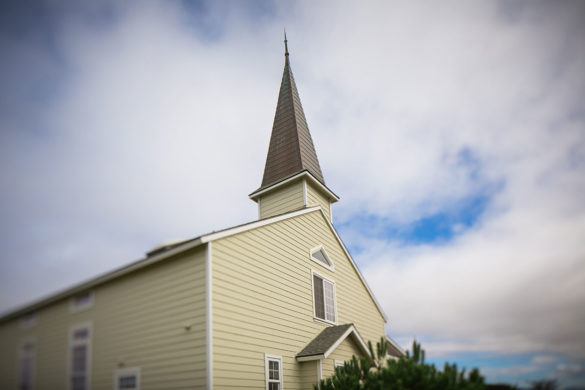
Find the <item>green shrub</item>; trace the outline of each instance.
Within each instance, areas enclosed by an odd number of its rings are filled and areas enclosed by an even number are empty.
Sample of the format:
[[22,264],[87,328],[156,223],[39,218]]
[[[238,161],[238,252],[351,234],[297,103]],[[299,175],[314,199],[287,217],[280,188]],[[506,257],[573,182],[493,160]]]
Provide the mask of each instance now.
[[[446,363],[441,372],[432,364],[424,363],[425,353],[418,342],[414,341],[412,351],[412,357],[408,352],[406,357],[402,357],[398,360],[388,359],[385,365],[375,366],[371,361],[376,359],[371,343],[368,343],[372,360],[362,357],[353,356],[351,361],[345,362],[344,366],[336,368],[336,372],[332,377],[322,380],[314,386],[314,390],[380,390],[384,389],[397,390],[485,390],[484,380],[478,369],[472,369],[467,376],[464,368],[459,371],[456,364]],[[383,337],[377,346],[377,361],[382,362],[386,357],[387,345]]]

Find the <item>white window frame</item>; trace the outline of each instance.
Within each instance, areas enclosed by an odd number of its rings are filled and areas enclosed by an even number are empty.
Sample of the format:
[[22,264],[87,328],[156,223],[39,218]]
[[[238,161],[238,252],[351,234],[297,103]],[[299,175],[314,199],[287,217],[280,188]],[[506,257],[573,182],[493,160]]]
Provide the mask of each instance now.
[[[18,350],[17,357],[18,361],[17,368],[17,379],[18,389],[22,388],[21,378],[22,370],[22,361],[27,358],[31,359],[31,375],[30,379],[31,389],[34,389],[36,386],[36,338],[26,338],[21,341],[18,346]],[[32,344],[32,350],[25,350],[24,346]]]
[[[336,286],[335,281],[312,269],[311,272],[312,299],[313,301],[313,312],[314,320],[319,322],[323,322],[329,324],[338,325],[338,316],[337,309]],[[316,316],[316,306],[315,295],[314,276],[316,275],[323,280],[332,284],[333,288],[334,300],[333,305],[334,303],[335,321],[332,321],[327,319],[323,319]],[[324,312],[325,317],[327,317],[325,307]]]
[[124,376],[136,376],[136,386],[133,390],[140,390],[140,381],[141,371],[140,367],[133,367],[131,368],[124,368],[118,369],[114,371],[114,384],[113,389],[118,390],[124,390],[119,388],[119,379]]
[[[277,355],[273,355],[265,353],[265,389],[268,390],[269,388],[269,383],[279,383],[280,390],[284,389],[283,388],[283,375],[282,356]],[[269,379],[269,361],[278,361],[279,365],[279,380],[278,382],[274,380]]]
[[[67,369],[66,384],[65,388],[70,390],[72,388],[71,383],[73,372],[73,347],[84,345],[87,347],[86,376],[86,389],[89,390],[91,389],[92,349],[93,328],[91,320],[90,322],[79,323],[70,327],[68,337]],[[87,329],[89,335],[86,340],[78,341],[74,340],[74,333],[82,329]]]
[[334,360],[334,371],[335,371],[337,367],[343,367],[345,363],[344,361],[340,360]]
[[[334,272],[334,264],[324,247],[323,245],[318,245],[318,246],[311,249],[310,252],[310,256],[311,260],[323,267],[327,268],[328,269],[333,272]],[[323,251],[322,252],[329,264],[324,264],[319,260],[312,256],[315,253],[319,251]]]
[[[86,310],[92,307],[94,303],[95,297],[93,290],[89,290],[75,295],[70,298],[70,302],[69,307],[71,313],[74,313]],[[88,301],[83,303],[79,303],[75,300],[85,294],[89,295]]]

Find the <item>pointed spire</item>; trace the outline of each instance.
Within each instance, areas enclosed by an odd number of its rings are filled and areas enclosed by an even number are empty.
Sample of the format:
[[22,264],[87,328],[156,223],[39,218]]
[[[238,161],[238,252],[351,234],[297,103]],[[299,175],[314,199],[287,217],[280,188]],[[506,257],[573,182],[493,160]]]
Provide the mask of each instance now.
[[308,127],[290,65],[287,41],[285,31],[285,63],[275,116],[261,188],[268,186],[280,180],[305,170],[311,173],[318,181],[325,184],[312,139]]

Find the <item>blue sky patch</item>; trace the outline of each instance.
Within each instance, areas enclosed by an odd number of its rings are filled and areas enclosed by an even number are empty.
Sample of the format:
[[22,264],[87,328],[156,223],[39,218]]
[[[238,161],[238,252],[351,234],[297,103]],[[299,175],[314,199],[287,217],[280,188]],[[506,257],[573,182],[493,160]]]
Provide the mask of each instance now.
[[[358,231],[367,236],[410,245],[429,244],[439,245],[446,243],[478,223],[490,203],[491,194],[482,194],[458,201],[457,206],[417,220],[402,224],[392,220],[374,215],[358,216],[338,225],[341,234],[351,235],[351,231]],[[363,248],[355,245],[350,248],[357,253],[361,252]]]

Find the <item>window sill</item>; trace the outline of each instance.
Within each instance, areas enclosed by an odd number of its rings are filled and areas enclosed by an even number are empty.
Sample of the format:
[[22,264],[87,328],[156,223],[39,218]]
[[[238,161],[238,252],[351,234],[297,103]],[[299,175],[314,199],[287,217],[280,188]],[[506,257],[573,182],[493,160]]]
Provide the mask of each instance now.
[[330,326],[336,326],[339,324],[336,322],[334,322],[318,318],[319,317],[313,317],[315,323],[316,322],[321,323]]

